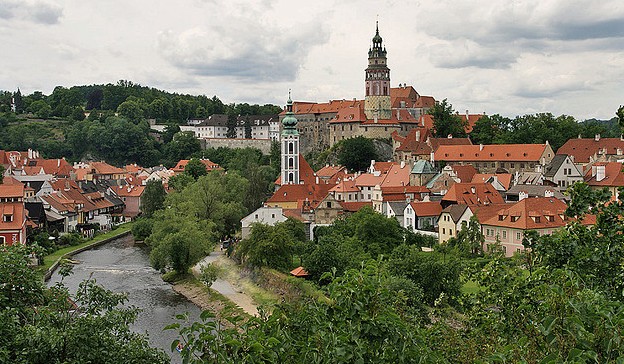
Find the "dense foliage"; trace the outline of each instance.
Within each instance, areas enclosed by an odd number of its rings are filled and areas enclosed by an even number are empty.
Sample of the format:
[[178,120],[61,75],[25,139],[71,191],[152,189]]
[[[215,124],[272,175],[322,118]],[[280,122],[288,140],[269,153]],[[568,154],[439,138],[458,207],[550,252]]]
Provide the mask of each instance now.
[[343,140],[335,147],[338,151],[338,160],[339,164],[344,166],[351,171],[364,171],[370,165],[371,161],[378,159],[376,150],[372,139],[367,138],[360,136]]
[[123,306],[126,301],[125,295],[110,292],[97,285],[93,279],[81,283],[76,293],[71,295],[61,283],[49,288],[45,287],[39,275],[29,266],[30,258],[27,248],[20,245],[2,247],[0,253],[0,362],[5,363],[144,363],[168,363],[169,359],[162,351],[149,346],[145,336],[131,331],[129,325],[133,323],[137,314],[137,309]]

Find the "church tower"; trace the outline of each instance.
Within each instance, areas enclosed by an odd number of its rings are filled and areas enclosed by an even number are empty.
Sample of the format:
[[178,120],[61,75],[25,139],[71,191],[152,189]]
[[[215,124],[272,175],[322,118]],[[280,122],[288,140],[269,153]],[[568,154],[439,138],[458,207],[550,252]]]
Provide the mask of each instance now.
[[281,134],[281,177],[282,185],[289,184],[300,184],[299,171],[299,134],[296,127],[297,123],[297,120],[294,116],[291,97],[289,91],[289,98],[287,104],[287,109],[286,116],[282,119],[283,130]]
[[373,44],[368,53],[368,66],[365,71],[366,75],[365,82],[366,86],[365,101],[365,114],[368,119],[391,119],[390,80],[390,70],[387,65],[386,50],[382,45],[382,39],[380,35],[379,36],[378,21],[376,27],[376,33],[372,40]]

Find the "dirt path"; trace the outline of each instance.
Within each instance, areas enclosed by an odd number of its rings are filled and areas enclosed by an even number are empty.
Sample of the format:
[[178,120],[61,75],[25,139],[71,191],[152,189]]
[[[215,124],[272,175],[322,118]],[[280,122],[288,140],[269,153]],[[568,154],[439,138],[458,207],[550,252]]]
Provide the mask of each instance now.
[[[258,316],[258,312],[257,307],[254,303],[252,297],[244,292],[240,285],[239,277],[234,276],[231,274],[227,274],[224,278],[219,278],[212,284],[211,288],[220,293],[242,309],[247,313],[254,316]],[[224,268],[227,273],[237,269],[234,263],[219,250],[215,250],[196,265],[192,269],[193,274],[197,277],[200,273],[201,267],[208,264],[213,263],[218,266]]]

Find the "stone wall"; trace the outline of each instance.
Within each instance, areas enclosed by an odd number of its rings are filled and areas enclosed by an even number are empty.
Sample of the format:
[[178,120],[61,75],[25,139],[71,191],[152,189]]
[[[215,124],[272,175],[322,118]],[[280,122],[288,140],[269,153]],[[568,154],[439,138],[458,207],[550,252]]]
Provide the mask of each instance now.
[[208,139],[201,139],[202,149],[216,148],[223,147],[236,149],[237,148],[248,148],[246,147],[255,148],[261,150],[263,154],[270,154],[271,144],[271,139],[241,139],[219,138],[221,139],[213,138]]

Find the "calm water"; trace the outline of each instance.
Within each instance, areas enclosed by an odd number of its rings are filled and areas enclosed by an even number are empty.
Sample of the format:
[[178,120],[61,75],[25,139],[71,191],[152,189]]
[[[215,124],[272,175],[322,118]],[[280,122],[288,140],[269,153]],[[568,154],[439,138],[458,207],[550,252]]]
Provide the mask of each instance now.
[[[175,331],[162,331],[165,326],[176,321],[174,315],[188,312],[192,321],[199,321],[200,309],[189,301],[183,296],[173,291],[171,285],[162,281],[159,273],[150,267],[148,252],[145,247],[135,246],[132,237],[128,236],[111,242],[100,247],[77,254],[73,258],[81,263],[74,266],[72,275],[64,279],[64,283],[72,293],[76,291],[79,283],[91,275],[102,286],[114,292],[126,292],[128,297],[128,304],[142,309],[133,328],[136,332],[148,333],[150,342],[152,346],[161,348],[170,355],[174,363],[180,362],[180,358],[177,352],[170,353],[171,342],[177,338]],[[61,277],[56,272],[47,284],[52,285],[59,281]]]

